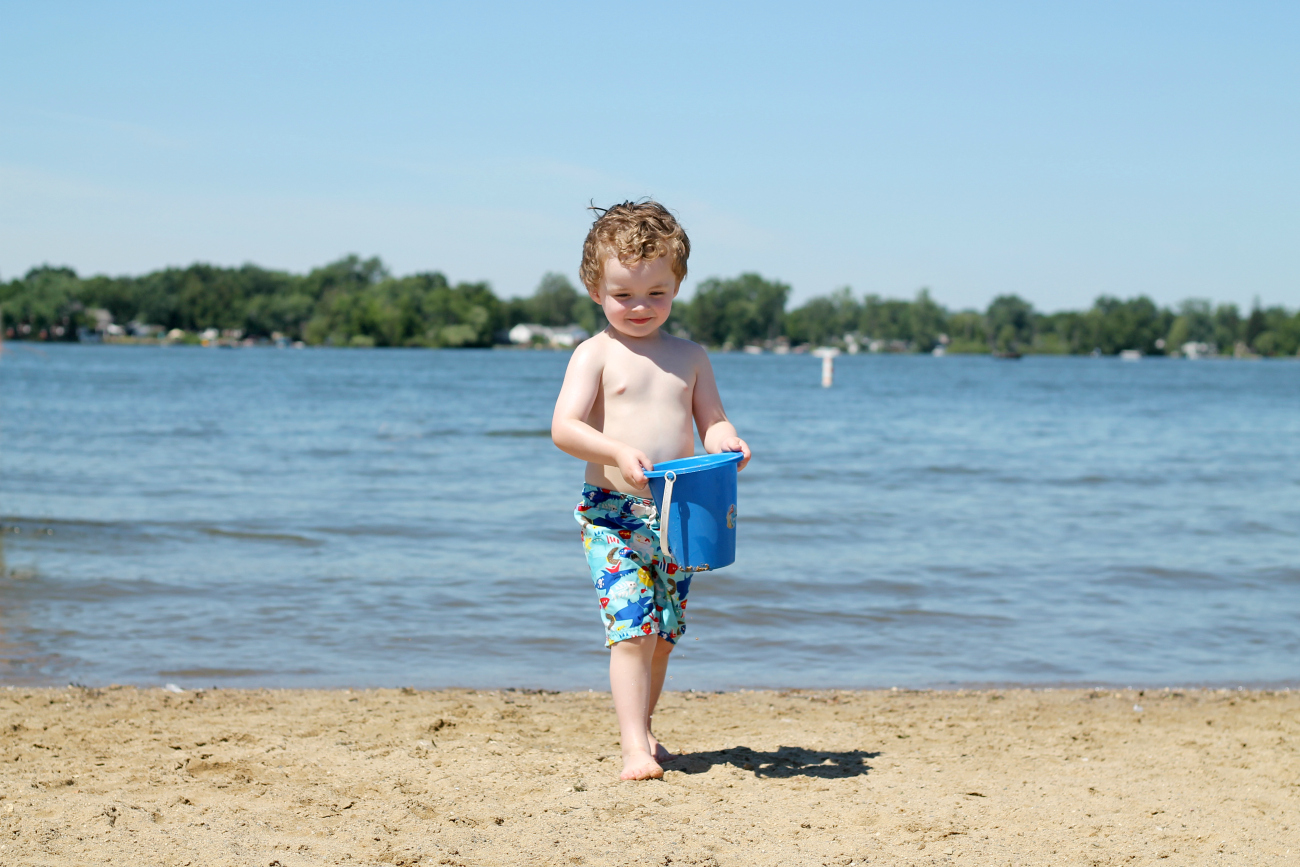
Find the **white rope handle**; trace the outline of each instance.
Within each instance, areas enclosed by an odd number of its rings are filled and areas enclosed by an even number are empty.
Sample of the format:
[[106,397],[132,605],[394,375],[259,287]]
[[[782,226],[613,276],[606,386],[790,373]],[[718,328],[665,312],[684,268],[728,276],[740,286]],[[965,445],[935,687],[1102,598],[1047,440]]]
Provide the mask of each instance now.
[[660,524],[659,537],[661,549],[665,557],[672,559],[668,543],[670,515],[673,487],[676,477],[675,472],[670,470],[664,476],[665,484],[663,502],[663,506],[660,517]]

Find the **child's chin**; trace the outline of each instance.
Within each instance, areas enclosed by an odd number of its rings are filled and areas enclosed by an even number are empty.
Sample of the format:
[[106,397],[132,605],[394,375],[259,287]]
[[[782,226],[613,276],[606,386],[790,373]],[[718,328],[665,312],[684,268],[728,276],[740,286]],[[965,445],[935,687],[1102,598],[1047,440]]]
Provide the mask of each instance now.
[[621,324],[620,330],[630,335],[637,336],[643,336],[652,332],[657,327],[657,323],[652,320],[644,323],[625,322]]

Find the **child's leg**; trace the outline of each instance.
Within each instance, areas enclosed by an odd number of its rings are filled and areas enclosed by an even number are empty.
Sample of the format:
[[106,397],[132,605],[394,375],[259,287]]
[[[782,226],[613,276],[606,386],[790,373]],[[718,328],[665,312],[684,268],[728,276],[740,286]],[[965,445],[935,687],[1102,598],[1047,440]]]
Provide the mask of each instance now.
[[658,636],[640,636],[616,642],[610,649],[610,681],[617,717],[619,722],[624,766],[621,778],[631,780],[663,778],[663,769],[654,759],[648,736],[648,723],[652,705],[651,700],[655,652],[659,641]]
[[673,758],[673,754],[659,743],[653,734],[652,727],[653,714],[665,682],[669,659],[674,646],[670,641],[658,638],[652,659],[651,678],[651,687],[649,699],[649,712],[646,723],[647,736],[650,752],[659,763]]

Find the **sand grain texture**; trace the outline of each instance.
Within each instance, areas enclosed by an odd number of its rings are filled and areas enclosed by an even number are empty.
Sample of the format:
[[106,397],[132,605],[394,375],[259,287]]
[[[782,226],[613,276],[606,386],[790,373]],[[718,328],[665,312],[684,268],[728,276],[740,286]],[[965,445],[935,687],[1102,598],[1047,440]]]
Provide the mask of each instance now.
[[671,764],[663,782],[621,783],[615,727],[608,694],[452,690],[288,691],[209,690],[182,694],[114,687],[103,689],[0,689],[0,865],[152,864],[167,865],[611,865],[1088,864],[1299,864],[1300,694],[1293,692],[1162,691],[752,692],[665,695],[656,725],[665,744],[690,754]]

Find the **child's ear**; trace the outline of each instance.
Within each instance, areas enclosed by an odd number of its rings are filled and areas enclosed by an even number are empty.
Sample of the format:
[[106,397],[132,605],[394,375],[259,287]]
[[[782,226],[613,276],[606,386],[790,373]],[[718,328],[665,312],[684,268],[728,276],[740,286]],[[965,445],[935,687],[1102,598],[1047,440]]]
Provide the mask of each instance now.
[[603,303],[601,298],[599,289],[594,289],[589,286],[585,286],[592,301],[599,305]]
[[678,280],[675,285],[673,294],[673,298],[676,298],[681,286],[682,280]]

